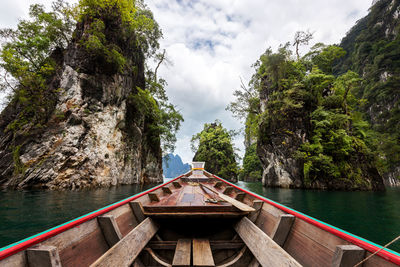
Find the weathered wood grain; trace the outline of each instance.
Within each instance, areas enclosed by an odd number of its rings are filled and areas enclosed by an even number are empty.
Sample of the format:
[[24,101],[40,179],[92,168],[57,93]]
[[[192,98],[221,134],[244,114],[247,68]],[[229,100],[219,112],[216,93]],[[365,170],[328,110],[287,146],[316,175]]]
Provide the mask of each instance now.
[[0,266],[9,267],[23,267],[28,266],[27,260],[26,253],[25,251],[21,251],[0,261]]
[[135,228],[126,236],[122,239],[91,265],[92,267],[99,266],[128,266],[133,263],[136,258],[149,241],[155,234],[159,227],[149,218],[147,218]]
[[235,199],[241,202],[243,201],[246,194],[244,193],[238,193],[235,197]]
[[272,238],[278,245],[283,246],[289,233],[294,222],[295,218],[293,215],[287,214],[285,214],[280,216],[279,220],[275,227],[275,228],[272,232],[271,236]]
[[130,202],[129,203],[131,208],[138,222],[141,223],[145,218],[144,211],[141,203],[136,201],[132,201]]
[[[74,266],[88,266],[98,259],[102,255],[109,249],[109,247],[99,226],[96,219],[97,227],[95,231],[84,237],[77,242],[69,246],[62,250],[59,250],[61,261],[63,267]],[[84,228],[83,224],[80,228]]]
[[355,265],[364,259],[365,251],[365,250],[357,246],[353,245],[339,245],[338,247],[337,245],[332,261],[332,267],[351,267]]
[[231,186],[227,186],[227,188],[226,186],[223,192],[223,194],[228,195],[232,193],[234,189],[235,188]]
[[255,211],[255,209],[243,203],[232,198],[217,191],[203,184],[199,184],[202,186],[212,191],[218,195],[218,197],[219,197],[228,202],[240,210],[244,212],[250,212]]
[[250,213],[248,216],[249,220],[253,222],[254,223],[259,215],[263,206],[264,202],[260,200],[254,200],[252,206],[255,210],[251,212]]
[[39,247],[27,249],[27,256],[29,267],[61,267],[61,262],[57,248],[53,246],[37,246]]
[[180,183],[176,181],[172,182],[172,183],[175,188],[181,188],[182,187]]
[[[297,230],[298,221],[302,220],[295,220],[295,221],[285,243],[284,248],[287,252],[295,258],[301,264],[305,266],[330,266],[332,262],[332,259],[334,252],[329,249],[302,232]],[[324,235],[321,235],[321,238],[324,238]]]
[[128,210],[128,211],[118,217],[116,217],[116,221],[119,229],[122,235],[123,236],[127,235],[131,230],[139,224],[138,220],[136,218],[133,213],[131,208],[127,204]]
[[224,182],[219,181],[215,183],[214,187],[218,189],[222,187],[223,183]]
[[157,194],[155,193],[149,193],[147,194],[151,202],[159,202],[160,200]]
[[122,239],[122,235],[117,224],[113,215],[102,215],[97,217],[98,222],[101,229],[103,233],[105,239],[110,247],[114,246],[117,243]]
[[209,241],[208,239],[193,239],[193,266],[215,266]]
[[298,262],[277,244],[268,236],[246,217],[243,217],[234,227],[236,231],[259,262],[263,266],[301,266]]
[[166,194],[172,194],[172,192],[170,188],[166,186],[162,187],[163,192]]
[[190,266],[191,262],[191,240],[189,239],[179,239],[177,243],[173,260],[172,265],[173,266]]
[[[377,267],[375,266],[384,267],[397,267],[399,266],[386,260],[379,256],[375,255],[376,256],[373,256],[363,263],[362,267]],[[367,252],[365,256],[366,257],[370,256],[373,253]]]

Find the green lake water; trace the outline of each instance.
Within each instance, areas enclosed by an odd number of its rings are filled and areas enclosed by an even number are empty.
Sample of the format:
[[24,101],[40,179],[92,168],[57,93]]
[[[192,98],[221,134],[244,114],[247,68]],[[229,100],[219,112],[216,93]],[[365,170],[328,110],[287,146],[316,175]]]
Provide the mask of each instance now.
[[[383,245],[400,235],[400,188],[391,188],[384,192],[339,192],[265,188],[259,183],[252,183],[238,182],[239,186],[299,211],[374,242]],[[103,189],[99,189],[88,191],[8,191],[0,191],[0,247],[2,247],[80,216],[143,191],[155,185],[140,186],[136,185],[126,185]],[[396,251],[400,251],[400,241],[388,247]]]

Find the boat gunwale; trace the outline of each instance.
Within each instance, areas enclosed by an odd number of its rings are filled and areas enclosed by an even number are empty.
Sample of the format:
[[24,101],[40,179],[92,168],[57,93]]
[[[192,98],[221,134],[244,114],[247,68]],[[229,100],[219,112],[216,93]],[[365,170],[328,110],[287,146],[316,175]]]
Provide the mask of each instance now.
[[[216,175],[204,170],[204,172],[211,176],[210,178],[215,178],[233,187],[250,195],[283,211],[293,215],[297,218],[302,220],[330,233],[338,237],[356,245],[372,253],[374,253],[380,250],[376,255],[395,264],[400,265],[400,254],[390,249],[384,248],[377,244],[358,236],[307,215],[276,202],[267,198],[246,190]],[[34,245],[39,243],[59,234],[108,212],[128,203],[131,201],[143,196],[177,180],[187,175],[192,171],[190,171],[161,184],[142,192],[119,201],[59,225],[19,241],[13,243],[0,249],[0,261]]]
[[360,247],[366,250],[371,253],[379,252],[375,254],[382,258],[395,264],[400,265],[400,253],[397,252],[390,249],[384,248],[382,246],[346,231],[324,222],[295,210],[285,206],[272,200],[252,192],[246,190],[222,178],[207,171],[206,172],[213,177],[222,181],[233,187],[246,193],[283,211],[295,216],[295,217],[313,225],[332,234],[336,236]]
[[0,248],[0,261],[17,253],[59,234],[108,212],[128,203],[134,200],[158,189],[177,180],[190,173],[192,171],[189,171],[164,183],[151,188],[147,190],[111,204],[104,207],[81,216],[54,227],[51,228],[34,235],[13,243],[4,247]]

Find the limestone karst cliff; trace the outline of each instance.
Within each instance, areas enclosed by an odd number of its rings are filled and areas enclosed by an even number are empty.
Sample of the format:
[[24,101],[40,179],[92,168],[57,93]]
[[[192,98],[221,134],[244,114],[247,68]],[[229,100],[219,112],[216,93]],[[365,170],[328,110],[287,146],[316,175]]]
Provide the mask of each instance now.
[[[31,102],[32,111],[27,111],[27,104],[15,95],[0,115],[0,185],[4,187],[20,188],[35,187],[54,189],[75,189],[122,184],[162,181],[162,153],[160,145],[160,133],[154,113],[158,110],[157,103],[145,89],[148,85],[145,75],[145,60],[148,52],[157,40],[150,41],[136,33],[137,22],[139,7],[129,6],[133,1],[116,1],[108,0],[91,6],[92,1],[80,1],[81,13],[71,39],[67,47],[54,49],[49,57],[54,62],[55,70],[46,80],[45,88],[39,96],[45,100],[45,106]],[[144,21],[156,25],[147,9],[143,9],[140,14],[145,14]],[[43,114],[39,119],[38,114]]]
[[396,0],[381,0],[374,1],[368,15],[357,22],[342,40],[340,46],[346,51],[346,55],[342,60],[338,61],[335,67],[335,72],[339,74],[345,72],[350,69],[356,72],[363,77],[364,81],[363,85],[357,93],[357,97],[363,100],[364,103],[358,109],[367,115],[368,120],[376,131],[380,134],[380,138],[383,143],[379,146],[384,162],[382,172],[385,179],[385,183],[390,186],[400,186],[400,119],[399,115],[400,103],[400,95],[399,90],[400,86],[399,71],[400,37],[399,33],[400,21],[400,1]]

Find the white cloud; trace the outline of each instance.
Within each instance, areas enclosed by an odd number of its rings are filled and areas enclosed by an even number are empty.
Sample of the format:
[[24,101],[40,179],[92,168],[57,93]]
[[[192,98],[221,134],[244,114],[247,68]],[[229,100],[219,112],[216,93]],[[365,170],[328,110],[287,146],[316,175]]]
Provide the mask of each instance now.
[[[173,66],[163,66],[159,72],[168,82],[167,92],[171,100],[183,113],[185,120],[179,133],[176,153],[180,154],[184,162],[190,162],[193,155],[190,149],[190,137],[201,130],[204,123],[219,119],[227,129],[237,129],[243,126],[224,109],[233,98],[232,92],[239,87],[241,76],[247,82],[254,71],[250,67],[270,45],[274,50],[282,43],[291,41],[296,31],[309,29],[314,32],[314,42],[339,43],[341,39],[356,21],[367,14],[371,1],[359,0],[333,0],[329,1],[307,0],[247,0],[145,0],[153,11],[156,19],[163,30],[164,38],[161,42],[163,48],[166,48],[169,59],[173,62]],[[50,0],[15,0],[13,1],[0,1],[0,27],[9,27],[17,24],[17,18],[27,15],[29,3],[45,3],[49,7]],[[243,150],[243,138],[235,138],[236,146]]]
[[[164,33],[164,38],[161,42],[162,46],[167,49],[168,57],[173,61],[174,65],[167,68],[163,67],[160,72],[168,82],[167,92],[172,102],[178,105],[184,116],[185,121],[179,134],[176,153],[182,156],[184,161],[190,162],[193,154],[190,150],[189,138],[201,130],[203,124],[219,118],[228,129],[237,129],[244,127],[237,121],[224,109],[233,98],[232,94],[235,89],[239,88],[240,76],[248,81],[254,71],[250,67],[270,45],[274,50],[282,43],[292,41],[295,31],[309,29],[315,33],[313,42],[339,43],[341,39],[357,20],[366,15],[370,4],[364,0],[343,1],[345,0],[326,1],[306,0],[272,1],[256,0],[243,1],[235,0],[206,0],[192,1],[150,0],[147,1]],[[241,149],[241,156],[244,152],[243,137],[235,139],[236,146]]]

